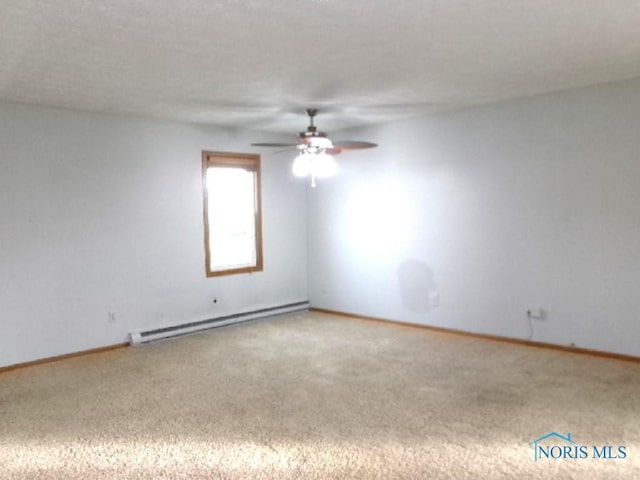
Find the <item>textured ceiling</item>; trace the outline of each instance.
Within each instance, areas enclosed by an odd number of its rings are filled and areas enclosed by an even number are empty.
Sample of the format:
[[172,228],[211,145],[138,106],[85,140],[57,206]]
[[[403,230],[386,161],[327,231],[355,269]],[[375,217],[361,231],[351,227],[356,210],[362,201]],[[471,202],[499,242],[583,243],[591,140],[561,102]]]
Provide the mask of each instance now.
[[0,99],[94,111],[126,113],[272,131],[294,132],[305,128],[304,107],[319,107],[318,125],[328,130],[402,118],[412,114],[469,106],[523,96],[632,77],[640,77],[640,2],[633,0],[309,0],[0,0]]

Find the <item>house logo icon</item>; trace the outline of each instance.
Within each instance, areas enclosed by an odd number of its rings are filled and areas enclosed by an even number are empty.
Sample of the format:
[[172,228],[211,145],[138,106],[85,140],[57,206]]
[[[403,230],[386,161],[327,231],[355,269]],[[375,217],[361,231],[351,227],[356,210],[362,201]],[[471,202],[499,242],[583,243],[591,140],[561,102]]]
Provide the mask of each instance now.
[[[553,449],[556,448],[556,452],[560,451],[564,457],[565,452],[570,452],[574,450],[574,446],[578,447],[576,443],[571,437],[571,433],[567,433],[566,437],[556,432],[551,432],[533,441],[528,445],[533,445],[534,449],[534,461],[537,461],[541,455],[547,458]],[[548,439],[552,439],[556,442],[552,446],[548,447],[539,444],[546,441]]]

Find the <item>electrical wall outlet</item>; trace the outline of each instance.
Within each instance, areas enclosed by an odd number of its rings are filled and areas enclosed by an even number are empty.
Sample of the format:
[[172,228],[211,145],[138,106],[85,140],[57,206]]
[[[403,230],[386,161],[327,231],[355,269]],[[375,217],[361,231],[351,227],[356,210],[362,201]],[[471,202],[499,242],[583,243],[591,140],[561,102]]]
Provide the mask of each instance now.
[[536,308],[531,308],[527,309],[526,313],[528,318],[532,319],[541,320],[545,320],[547,317],[545,310],[539,307],[534,307]]
[[438,292],[431,292],[429,296],[430,301],[430,305],[435,308],[440,306],[440,296]]

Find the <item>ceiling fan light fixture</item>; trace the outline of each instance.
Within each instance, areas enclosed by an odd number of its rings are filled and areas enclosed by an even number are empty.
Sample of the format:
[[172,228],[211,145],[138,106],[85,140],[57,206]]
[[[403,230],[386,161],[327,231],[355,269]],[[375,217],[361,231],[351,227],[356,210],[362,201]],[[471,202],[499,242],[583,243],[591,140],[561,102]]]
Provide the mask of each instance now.
[[322,152],[314,156],[315,157],[312,162],[312,168],[314,176],[320,178],[325,178],[330,177],[336,174],[338,169],[337,164],[335,160],[332,156]]
[[311,175],[311,158],[313,155],[303,151],[295,158],[292,168],[293,174],[297,177],[305,177]]
[[326,178],[335,175],[338,169],[335,159],[330,155],[321,150],[315,149],[301,149],[299,154],[295,159],[293,163],[292,170],[293,174],[298,177],[311,177],[311,186],[316,187],[315,178]]

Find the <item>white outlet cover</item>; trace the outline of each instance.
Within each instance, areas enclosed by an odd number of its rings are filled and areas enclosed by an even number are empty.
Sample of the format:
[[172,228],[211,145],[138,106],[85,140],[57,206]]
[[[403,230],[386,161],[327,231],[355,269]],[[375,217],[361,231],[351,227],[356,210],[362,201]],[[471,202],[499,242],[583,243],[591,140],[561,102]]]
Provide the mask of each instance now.
[[438,292],[434,292],[430,293],[430,303],[432,307],[438,307],[440,304],[440,297]]
[[546,315],[545,316],[545,312],[542,308],[536,307],[534,308],[529,308],[527,311],[530,318],[541,320],[545,319]]

